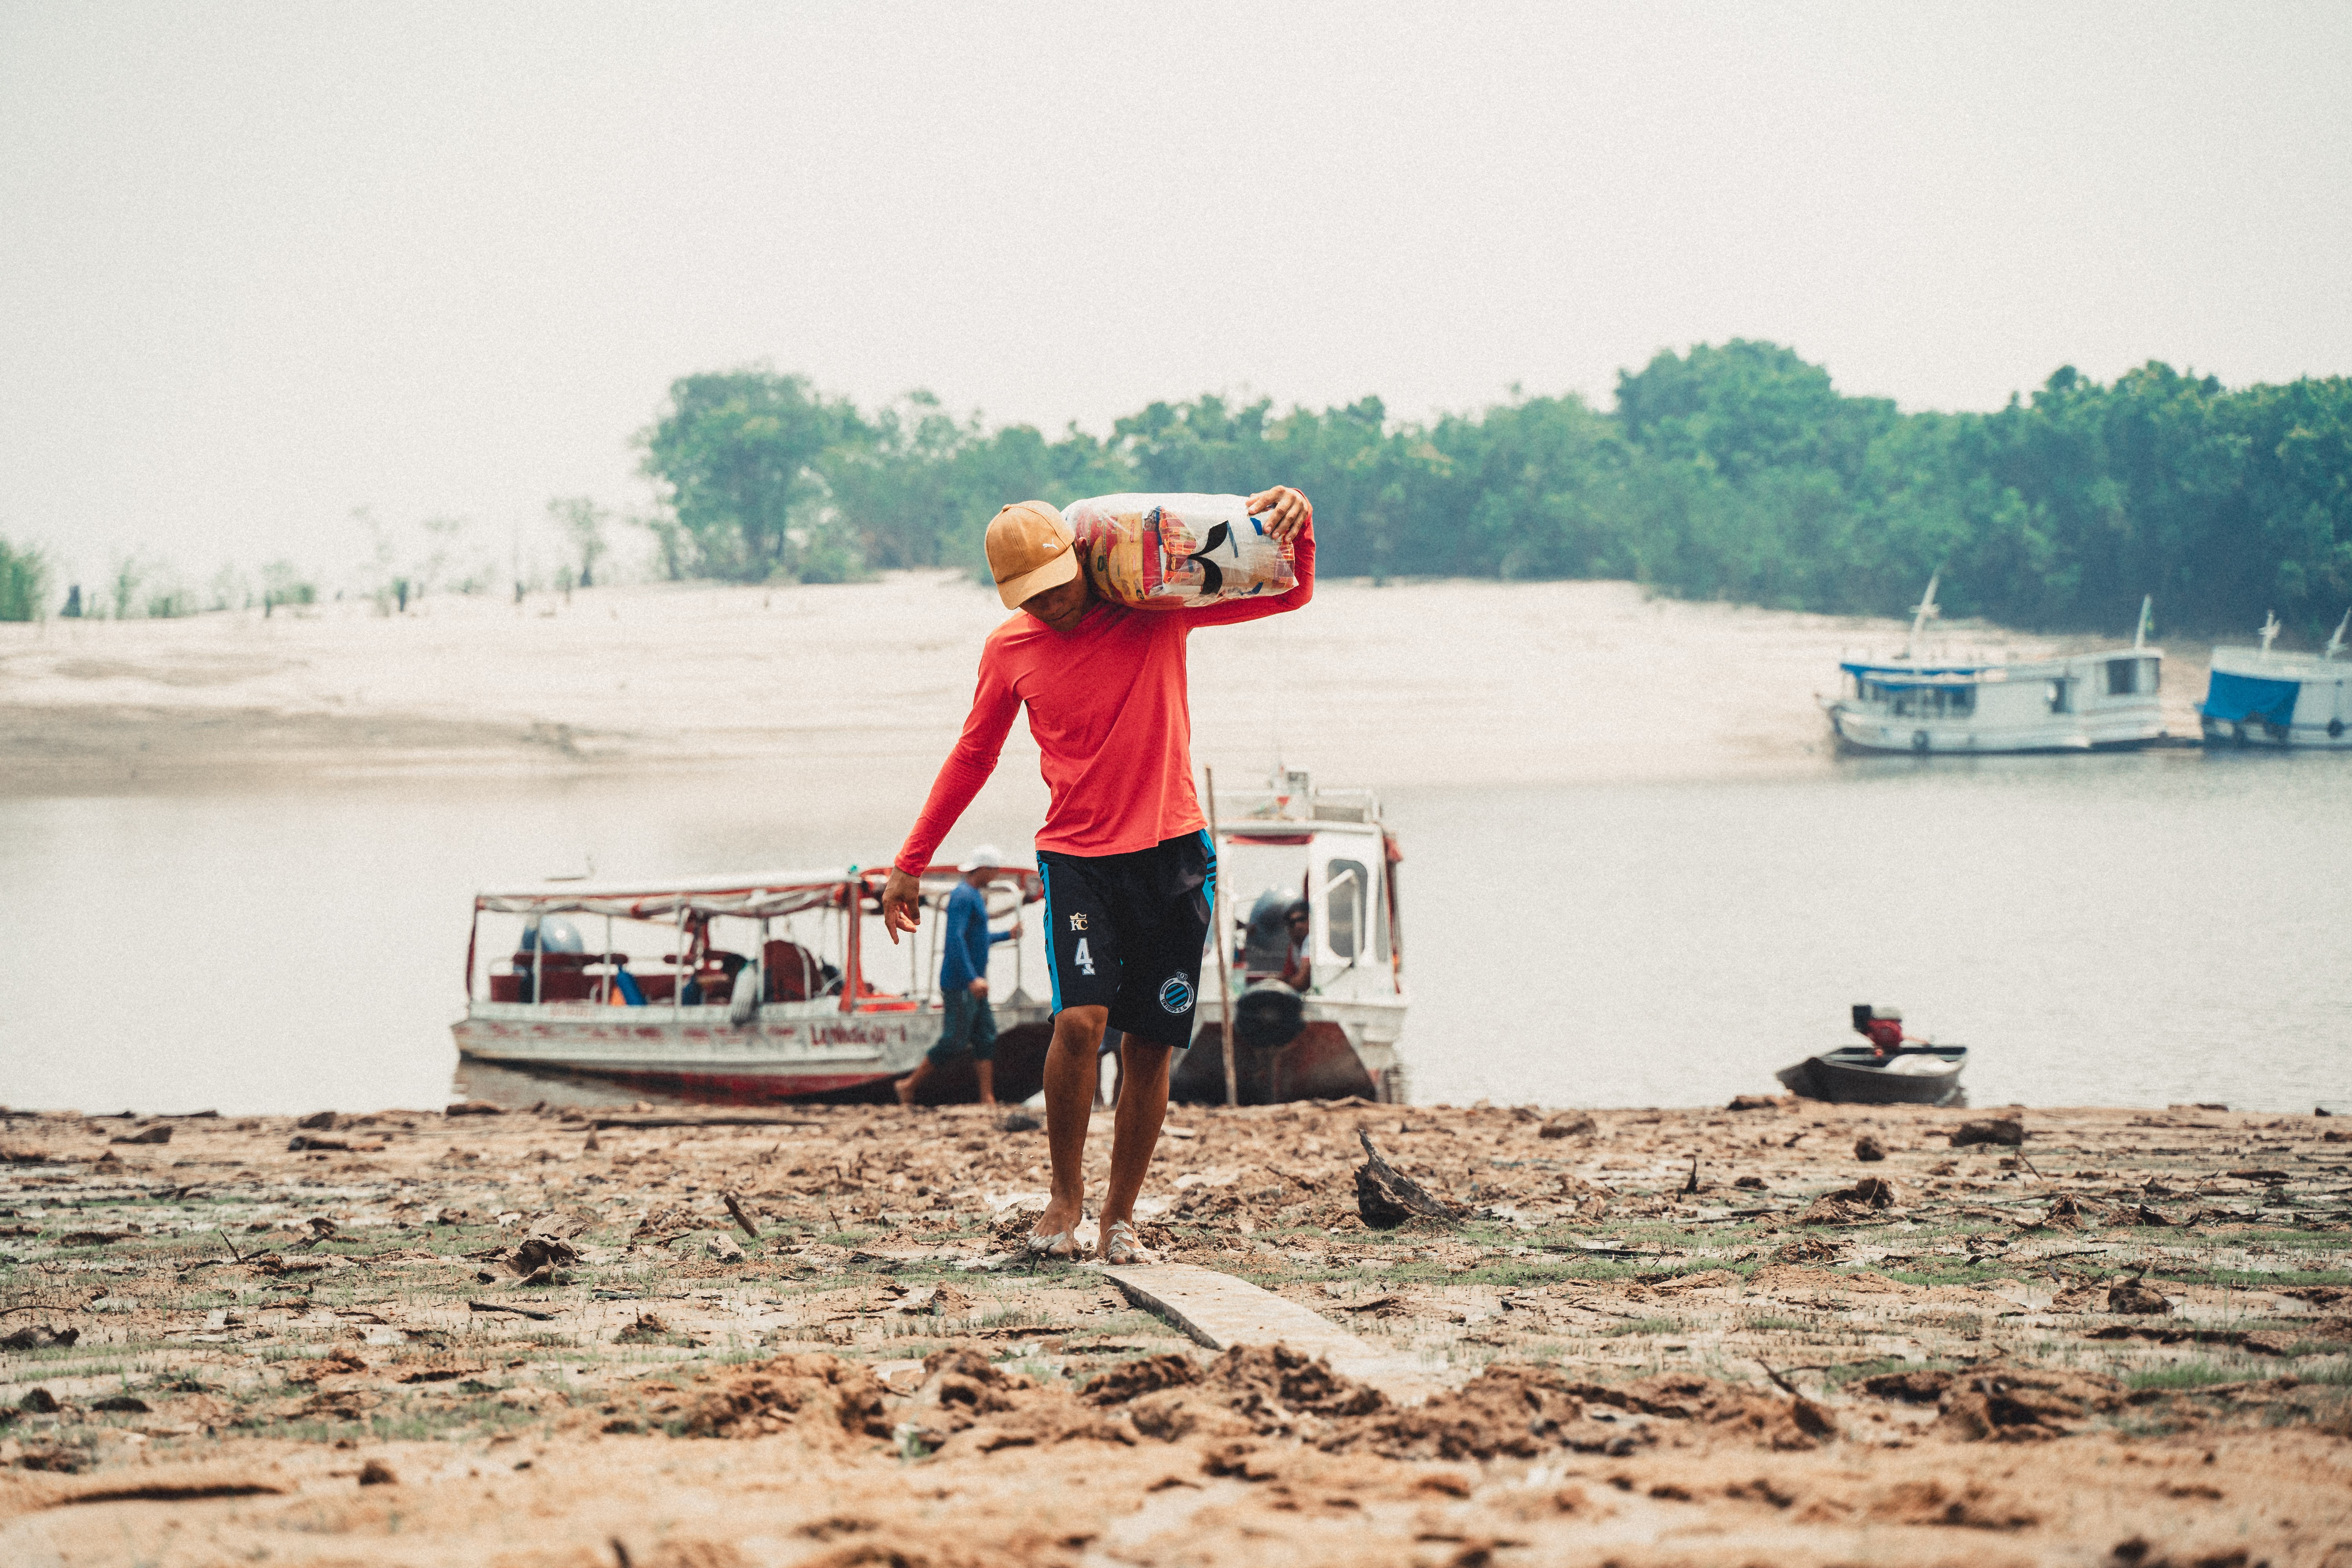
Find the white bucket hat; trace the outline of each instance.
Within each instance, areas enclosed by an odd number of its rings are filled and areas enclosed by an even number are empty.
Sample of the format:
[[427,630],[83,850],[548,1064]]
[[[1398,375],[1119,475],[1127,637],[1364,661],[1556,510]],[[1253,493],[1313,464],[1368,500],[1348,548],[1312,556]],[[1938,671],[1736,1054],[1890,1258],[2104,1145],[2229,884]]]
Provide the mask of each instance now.
[[1003,853],[995,845],[983,843],[973,846],[958,868],[960,872],[968,873],[979,868],[1003,866],[1005,862]]

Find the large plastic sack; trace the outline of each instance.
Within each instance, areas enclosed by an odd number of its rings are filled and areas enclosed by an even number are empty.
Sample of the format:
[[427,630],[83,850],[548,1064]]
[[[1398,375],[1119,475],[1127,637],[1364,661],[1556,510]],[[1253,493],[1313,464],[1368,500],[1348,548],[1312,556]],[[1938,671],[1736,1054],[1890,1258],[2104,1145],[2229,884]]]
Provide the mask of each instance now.
[[1200,494],[1119,494],[1075,501],[1062,510],[1083,565],[1098,595],[1113,602],[1150,609],[1182,609],[1287,591],[1297,584],[1292,551],[1268,535],[1263,519],[1251,517],[1244,496]]

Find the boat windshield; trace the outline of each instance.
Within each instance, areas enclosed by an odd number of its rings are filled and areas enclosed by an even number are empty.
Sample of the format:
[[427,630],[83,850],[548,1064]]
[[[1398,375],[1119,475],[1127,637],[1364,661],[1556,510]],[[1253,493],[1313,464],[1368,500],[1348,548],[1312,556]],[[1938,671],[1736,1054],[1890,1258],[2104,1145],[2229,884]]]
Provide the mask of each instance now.
[[1220,847],[1219,872],[1225,919],[1230,922],[1231,955],[1243,985],[1277,979],[1302,990],[1315,990],[1360,964],[1387,972],[1391,933],[1380,884],[1382,858],[1380,839],[1361,834],[1298,832],[1276,835],[1229,834]]
[[1975,712],[1977,689],[1973,684],[1882,680],[1859,672],[1850,674],[1851,694],[1858,701],[1887,710],[1897,717],[1968,717]]

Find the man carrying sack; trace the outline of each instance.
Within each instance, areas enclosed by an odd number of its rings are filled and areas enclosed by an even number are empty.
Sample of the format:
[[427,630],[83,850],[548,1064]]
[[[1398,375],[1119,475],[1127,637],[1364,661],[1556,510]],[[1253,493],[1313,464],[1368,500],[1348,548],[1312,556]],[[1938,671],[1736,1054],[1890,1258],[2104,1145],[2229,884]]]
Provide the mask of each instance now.
[[1107,1026],[1121,1028],[1123,1079],[1098,1236],[1107,1263],[1142,1262],[1131,1216],[1165,1117],[1171,1050],[1189,1047],[1201,964],[1213,902],[1215,856],[1192,781],[1185,646],[1192,628],[1255,620],[1306,605],[1313,593],[1312,506],[1298,490],[1278,486],[1248,498],[1248,511],[1295,554],[1297,583],[1288,592],[1181,610],[1143,610],[1104,601],[1081,569],[1071,534],[1055,508],[1037,500],[1005,507],[988,526],[985,552],[1003,605],[1019,612],[985,638],[971,711],[883,889],[884,920],[893,941],[918,929],[921,870],[994,767],[1016,711],[1025,703],[1052,801],[1036,845],[1044,887],[1055,1027],[1044,1073],[1052,1179],[1048,1205],[1026,1243],[1034,1255],[1074,1258],[1084,1214],[1083,1154],[1098,1080],[1097,1047]]

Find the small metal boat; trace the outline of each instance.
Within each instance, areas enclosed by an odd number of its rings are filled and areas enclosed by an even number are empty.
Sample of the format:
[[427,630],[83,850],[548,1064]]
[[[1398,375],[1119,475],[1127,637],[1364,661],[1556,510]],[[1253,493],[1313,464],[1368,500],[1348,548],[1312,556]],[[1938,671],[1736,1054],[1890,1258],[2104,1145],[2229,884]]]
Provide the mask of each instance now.
[[1968,1058],[1967,1046],[1906,1045],[1883,1057],[1868,1047],[1840,1047],[1818,1054],[1780,1070],[1776,1077],[1791,1092],[1810,1099],[1843,1103],[1950,1105],[1959,1100],[1960,1077]]

